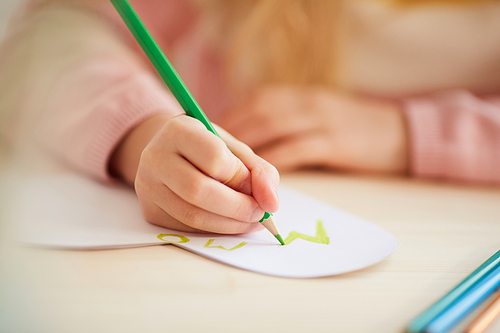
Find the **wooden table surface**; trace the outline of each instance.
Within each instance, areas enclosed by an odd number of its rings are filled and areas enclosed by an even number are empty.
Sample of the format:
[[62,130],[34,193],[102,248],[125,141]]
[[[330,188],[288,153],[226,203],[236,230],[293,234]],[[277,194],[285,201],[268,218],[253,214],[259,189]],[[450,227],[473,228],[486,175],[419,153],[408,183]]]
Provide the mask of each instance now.
[[[317,172],[302,172],[282,176],[282,183],[361,217],[389,231],[399,240],[400,246],[392,256],[369,268],[343,275],[316,279],[290,279],[273,277],[245,271],[209,260],[171,245],[116,250],[84,251],[51,250],[24,247],[11,243],[4,234],[0,271],[0,332],[284,332],[402,332],[409,321],[464,278],[500,248],[500,188],[426,182],[405,179],[342,175]],[[500,332],[500,320],[497,320],[488,332]]]

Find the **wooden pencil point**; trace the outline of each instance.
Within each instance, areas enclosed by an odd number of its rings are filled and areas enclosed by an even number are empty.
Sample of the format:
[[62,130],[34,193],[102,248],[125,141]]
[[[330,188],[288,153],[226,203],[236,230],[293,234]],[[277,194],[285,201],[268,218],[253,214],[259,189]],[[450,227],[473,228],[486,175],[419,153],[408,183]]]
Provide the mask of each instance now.
[[268,215],[265,215],[263,219],[259,221],[265,228],[271,232],[280,243],[281,245],[285,245],[285,243],[280,235],[280,234],[278,230],[277,225],[274,218],[272,214],[266,213]]

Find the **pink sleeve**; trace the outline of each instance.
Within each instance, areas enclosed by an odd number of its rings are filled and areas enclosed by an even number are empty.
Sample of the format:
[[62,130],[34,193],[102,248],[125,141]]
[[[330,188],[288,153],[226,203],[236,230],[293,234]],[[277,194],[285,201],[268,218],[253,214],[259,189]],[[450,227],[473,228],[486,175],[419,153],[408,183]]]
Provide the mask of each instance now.
[[35,139],[52,152],[81,171],[102,180],[109,180],[107,165],[113,151],[125,134],[142,121],[151,116],[163,112],[175,115],[183,112],[177,102],[166,90],[158,78],[146,71],[132,70],[128,63],[121,64],[117,59],[100,58],[96,57],[74,66],[63,73],[56,81],[49,93],[44,107],[47,111],[43,113]]
[[420,98],[412,98],[405,101],[405,111],[408,122],[410,137],[410,163],[411,173],[419,177],[452,179],[475,182],[492,183],[500,183],[500,96],[492,96],[480,98],[462,90],[453,91],[440,93]]
[[[98,3],[94,9],[108,19],[117,28],[121,36],[144,62],[148,70],[137,72],[132,71],[138,64],[120,63],[118,58],[96,58],[90,59],[66,71],[58,80],[51,94],[54,99],[48,107],[59,111],[55,128],[47,127],[47,132],[40,135],[39,140],[46,143],[59,155],[84,172],[102,180],[109,180],[108,161],[116,146],[127,132],[147,118],[161,112],[167,112],[173,115],[179,114],[183,111],[159,78],[153,73],[154,69],[109,1],[105,3]],[[195,19],[195,14],[190,2],[179,0],[155,0],[147,1],[131,0],[134,6],[163,50],[168,53],[173,45],[190,27]]]
[[[18,147],[30,145],[50,156],[100,180],[110,180],[107,168],[109,158],[119,142],[134,127],[147,118],[159,113],[167,113],[173,116],[183,112],[177,102],[141,55],[125,44],[120,36],[131,39],[130,34],[123,25],[117,31],[115,23],[119,18],[109,2],[97,2],[94,10],[56,3],[37,7],[37,0],[33,0],[12,22],[0,47],[0,86],[8,88],[0,92],[0,97],[9,103],[9,124],[0,127],[11,127],[13,142]],[[171,26],[170,35],[165,33],[162,40],[166,44],[174,42],[176,33]],[[144,15],[146,19],[162,14],[154,11],[155,6],[143,4],[140,8],[149,8],[149,15]],[[170,24],[176,24],[183,19],[181,13],[170,10],[167,17],[181,15]],[[178,4],[179,0],[164,1],[164,6]],[[156,19],[153,30],[157,32],[157,25],[164,21]]]

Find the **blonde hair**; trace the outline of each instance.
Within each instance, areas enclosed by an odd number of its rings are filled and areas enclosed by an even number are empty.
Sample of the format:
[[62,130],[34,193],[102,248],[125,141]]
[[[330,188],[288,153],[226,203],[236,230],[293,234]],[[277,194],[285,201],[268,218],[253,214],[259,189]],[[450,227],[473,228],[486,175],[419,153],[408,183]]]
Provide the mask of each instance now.
[[338,1],[324,0],[296,0],[292,1],[284,0],[258,0],[248,16],[238,28],[238,33],[229,51],[228,65],[233,72],[238,73],[238,69],[245,71],[240,76],[262,84],[274,84],[278,83],[297,84],[333,83],[332,73],[335,67],[335,17],[339,11]]
[[216,31],[226,40],[227,71],[229,79],[245,85],[286,83],[291,84],[306,84],[323,83],[332,81],[331,74],[335,66],[334,47],[335,16],[338,12],[339,1],[323,0],[249,0],[245,1],[223,0],[208,1],[211,12],[209,16],[217,18],[219,25]]
[[[325,85],[336,86],[336,70],[339,64],[338,36],[337,32],[344,3],[355,0],[198,0],[206,6],[205,10],[211,10],[210,17],[216,17],[219,23],[217,31],[228,42],[226,46],[227,77],[238,85],[255,86],[266,84]],[[415,6],[425,4],[440,4],[444,3],[465,4],[491,1],[493,0],[362,0],[368,2],[381,2],[397,6]]]

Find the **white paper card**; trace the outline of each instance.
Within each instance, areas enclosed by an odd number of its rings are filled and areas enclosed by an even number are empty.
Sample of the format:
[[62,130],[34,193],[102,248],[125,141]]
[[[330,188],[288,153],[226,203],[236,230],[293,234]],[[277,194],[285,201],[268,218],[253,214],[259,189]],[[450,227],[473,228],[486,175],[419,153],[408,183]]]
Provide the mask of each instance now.
[[17,226],[16,236],[19,241],[45,246],[78,249],[114,248],[171,243],[206,257],[240,268],[261,273],[285,277],[306,278],[334,275],[360,269],[376,263],[392,254],[398,246],[397,240],[388,232],[379,227],[331,206],[284,187],[280,187],[280,210],[275,215],[282,236],[288,244],[282,247],[267,230],[250,234],[231,236],[212,234],[195,234],[166,229],[149,224],[142,216],[138,200],[131,189],[118,185],[103,185],[78,176],[59,176],[61,177],[31,179],[17,185],[17,194],[13,196],[8,216],[11,223]]

